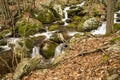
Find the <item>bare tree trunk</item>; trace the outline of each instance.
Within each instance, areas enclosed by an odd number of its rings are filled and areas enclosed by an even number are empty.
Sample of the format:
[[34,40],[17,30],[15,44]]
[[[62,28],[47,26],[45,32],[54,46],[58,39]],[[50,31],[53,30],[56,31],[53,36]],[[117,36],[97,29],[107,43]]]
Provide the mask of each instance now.
[[114,2],[116,1],[112,0],[107,0],[107,20],[106,31],[106,35],[110,35],[113,31],[114,23]]

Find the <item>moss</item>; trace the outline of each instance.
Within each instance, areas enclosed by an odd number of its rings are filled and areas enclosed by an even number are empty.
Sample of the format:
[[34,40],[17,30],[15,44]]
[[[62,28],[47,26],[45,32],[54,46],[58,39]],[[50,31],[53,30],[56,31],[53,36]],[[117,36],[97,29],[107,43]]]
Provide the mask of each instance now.
[[120,36],[113,38],[110,40],[110,43],[114,44],[116,41],[120,40]]
[[19,20],[18,20],[16,24],[16,25],[18,28],[18,32],[20,36],[27,36],[32,35],[39,31],[39,30],[43,28],[42,25],[42,23],[37,20],[30,18],[29,22],[23,18]]
[[48,30],[51,31],[58,29],[59,26],[57,25],[52,25],[48,27]]
[[81,29],[83,25],[83,24],[88,18],[88,16],[84,16],[86,17],[83,17],[78,25],[77,30],[80,31],[81,31]]
[[69,28],[75,28],[75,23],[70,23],[70,24],[65,27]]
[[33,16],[37,19],[43,23],[50,23],[56,20],[55,16],[54,15],[51,10],[50,10],[46,8],[42,9],[44,10],[35,11],[33,12]]
[[116,2],[115,7],[116,10],[119,10],[120,8],[120,2]]
[[82,18],[78,16],[74,16],[73,19],[74,21],[78,21]]
[[115,32],[119,30],[120,30],[120,23],[115,23],[114,26],[114,30]]
[[74,34],[73,36],[77,38],[81,36],[79,33]]
[[47,41],[49,42],[44,42],[41,46],[41,54],[47,59],[48,59],[54,56],[54,52],[58,44],[54,43],[55,42]]

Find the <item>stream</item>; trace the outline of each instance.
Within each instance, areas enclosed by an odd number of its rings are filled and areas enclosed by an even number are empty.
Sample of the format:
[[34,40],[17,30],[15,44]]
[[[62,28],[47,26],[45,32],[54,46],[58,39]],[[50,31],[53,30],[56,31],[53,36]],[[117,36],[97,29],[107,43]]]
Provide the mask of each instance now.
[[[7,38],[7,45],[1,46],[0,47],[1,49],[2,47],[3,51],[7,51],[11,49],[9,46],[9,44],[16,44],[17,41],[21,40],[21,38]],[[93,35],[98,35],[96,34],[104,35],[106,32],[106,22],[102,22],[102,25],[97,28],[99,29],[95,30],[92,30],[91,33]],[[36,37],[43,36],[47,37],[45,38],[46,40],[49,39],[50,39],[50,38],[53,34],[57,32],[57,30],[53,31],[50,31],[46,30],[46,32],[40,33],[38,33],[34,35],[28,36],[31,37]],[[70,10],[70,6],[68,6],[63,9],[64,17],[62,20],[64,22],[64,26],[68,26],[66,25],[70,24],[65,21],[68,19],[69,19],[67,11]],[[33,57],[37,54],[39,53],[40,48],[36,46],[33,46],[32,53],[31,57],[32,56]],[[68,36],[72,36],[77,33],[77,34],[84,35],[84,33],[83,32],[71,31],[70,33],[70,30],[67,34]],[[60,46],[63,44],[59,44],[56,48],[55,51],[55,55],[60,54],[58,53],[62,52],[61,50],[60,52],[61,48]],[[120,15],[120,10],[117,12],[115,12],[114,17],[114,23],[120,23],[120,22],[118,22],[115,20],[119,17],[117,17],[118,12]],[[84,6],[85,2],[85,1],[80,4],[75,5],[81,7]],[[8,35],[10,35],[9,33]]]

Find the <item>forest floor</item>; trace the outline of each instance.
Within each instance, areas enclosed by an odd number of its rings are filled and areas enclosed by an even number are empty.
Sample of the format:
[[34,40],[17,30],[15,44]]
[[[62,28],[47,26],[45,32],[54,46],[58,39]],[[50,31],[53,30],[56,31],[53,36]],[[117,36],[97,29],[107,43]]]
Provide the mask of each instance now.
[[[109,42],[111,39],[116,37],[120,35],[120,33],[116,33],[106,37],[104,36],[91,37],[77,38],[75,42],[71,44],[72,49],[65,50],[67,51],[66,58],[67,56],[69,59],[66,60],[56,66],[52,67],[53,68],[39,70],[33,71],[28,75],[23,78],[22,80],[120,80],[120,52],[111,51],[108,53],[109,52],[104,49],[99,50],[101,51],[96,51],[96,52],[85,55],[79,56],[73,57],[75,58],[69,58],[69,57],[71,57],[82,52],[84,52],[92,50],[100,47],[105,46],[110,44]],[[120,40],[118,40],[116,44],[120,44]],[[106,55],[107,54],[109,55]]]

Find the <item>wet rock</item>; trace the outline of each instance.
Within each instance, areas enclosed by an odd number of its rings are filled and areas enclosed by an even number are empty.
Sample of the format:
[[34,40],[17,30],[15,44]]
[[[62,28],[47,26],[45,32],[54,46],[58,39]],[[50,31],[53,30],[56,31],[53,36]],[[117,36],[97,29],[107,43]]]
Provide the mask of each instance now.
[[54,42],[50,41],[46,41],[42,43],[44,44],[41,45],[41,47],[40,51],[43,56],[48,59],[54,56],[55,48],[56,48],[58,44]]
[[17,29],[18,27],[18,32],[20,36],[27,36],[32,35],[36,33],[40,30],[44,28],[43,27],[41,22],[35,19],[26,17],[24,17],[20,19],[16,22]]

